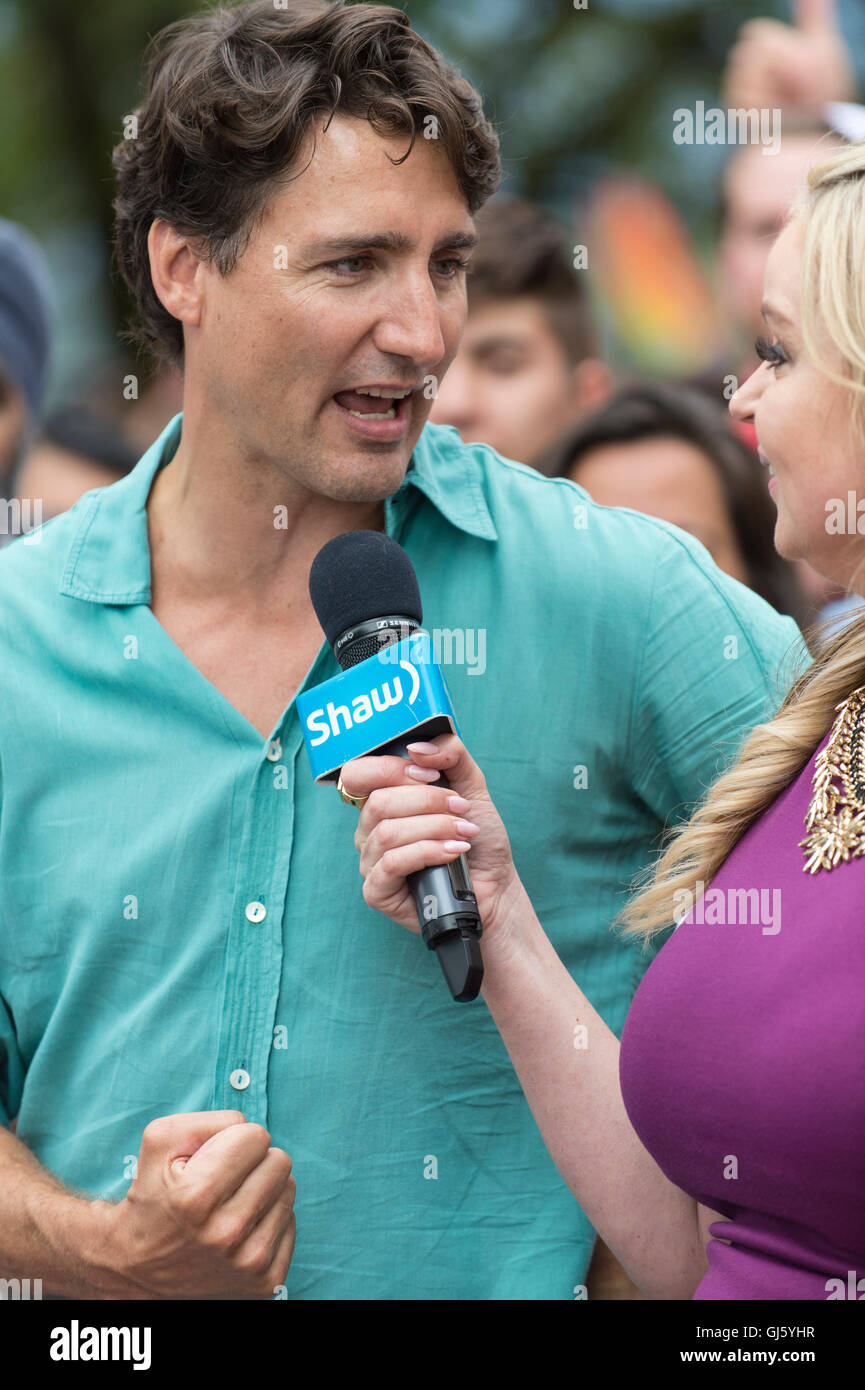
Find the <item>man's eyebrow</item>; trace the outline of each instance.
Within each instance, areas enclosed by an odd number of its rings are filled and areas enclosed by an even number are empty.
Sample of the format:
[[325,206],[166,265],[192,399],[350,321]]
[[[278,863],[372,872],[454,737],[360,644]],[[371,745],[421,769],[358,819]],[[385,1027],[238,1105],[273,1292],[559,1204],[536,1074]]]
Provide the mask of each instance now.
[[[305,259],[323,255],[352,255],[367,250],[408,251],[414,244],[411,238],[402,233],[394,232],[379,233],[343,236],[310,242],[301,248],[300,254]],[[475,233],[461,231],[446,234],[435,248],[435,252],[450,249],[471,249],[477,245],[480,237]]]

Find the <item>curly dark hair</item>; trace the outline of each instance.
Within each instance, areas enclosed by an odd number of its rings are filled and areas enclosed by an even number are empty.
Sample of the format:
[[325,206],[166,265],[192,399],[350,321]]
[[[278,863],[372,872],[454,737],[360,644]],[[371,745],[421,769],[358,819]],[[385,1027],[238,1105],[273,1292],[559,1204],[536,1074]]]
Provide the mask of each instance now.
[[241,6],[211,9],[172,23],[155,35],[147,48],[145,96],[113,154],[118,189],[115,201],[115,255],[119,269],[135,299],[139,322],[127,337],[148,349],[159,360],[183,363],[183,325],[163,307],[152,285],[147,244],[149,228],[157,217],[194,240],[199,255],[225,276],[236,266],[276,190],[296,171],[295,164],[322,115],[366,118],[378,134],[410,136],[409,146],[395,164],[404,161],[432,116],[471,215],[498,189],[502,178],[498,136],[485,117],[479,92],[413,30],[405,12],[385,5],[346,5],[343,0],[290,0],[280,9],[270,0],[257,0]]
[[598,352],[598,342],[583,274],[573,269],[573,234],[545,209],[515,197],[498,197],[489,202],[477,216],[476,229],[480,239],[472,257],[472,269],[468,284],[468,310],[490,302],[527,296],[540,302],[549,325],[572,367]]

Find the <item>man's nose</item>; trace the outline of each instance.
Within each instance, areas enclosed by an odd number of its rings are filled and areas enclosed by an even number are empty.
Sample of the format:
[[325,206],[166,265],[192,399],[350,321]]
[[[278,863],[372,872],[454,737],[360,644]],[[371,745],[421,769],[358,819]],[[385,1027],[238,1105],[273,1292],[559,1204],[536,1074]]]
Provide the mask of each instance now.
[[376,337],[376,344],[385,354],[409,358],[418,366],[430,369],[438,364],[446,354],[447,348],[442,332],[441,319],[441,307],[435,287],[427,274],[405,276],[394,286],[392,299],[387,312],[382,317]]

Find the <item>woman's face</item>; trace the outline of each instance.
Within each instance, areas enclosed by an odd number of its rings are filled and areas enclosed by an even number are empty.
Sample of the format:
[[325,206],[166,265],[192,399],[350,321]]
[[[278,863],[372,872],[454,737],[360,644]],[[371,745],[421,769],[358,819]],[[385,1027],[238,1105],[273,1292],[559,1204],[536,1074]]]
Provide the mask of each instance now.
[[[785,559],[806,559],[819,573],[852,590],[863,580],[858,571],[865,558],[865,499],[861,510],[862,535],[857,528],[860,517],[855,504],[865,497],[865,441],[853,422],[853,393],[821,372],[805,352],[801,327],[800,290],[802,263],[802,226],[795,218],[780,234],[767,260],[763,309],[767,330],[760,354],[766,359],[740,387],[729,404],[732,415],[740,421],[753,421],[763,463],[770,467],[769,490],[777,506],[775,547]],[[843,371],[840,356],[827,340],[820,346],[833,370]],[[848,493],[853,492],[852,525],[848,517]],[[843,508],[842,532],[837,530]]]

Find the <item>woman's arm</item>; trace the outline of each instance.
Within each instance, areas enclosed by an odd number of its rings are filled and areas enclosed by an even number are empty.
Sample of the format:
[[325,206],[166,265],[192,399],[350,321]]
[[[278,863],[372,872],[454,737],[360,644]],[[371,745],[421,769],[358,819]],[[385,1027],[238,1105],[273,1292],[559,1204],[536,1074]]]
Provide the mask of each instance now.
[[[366,903],[416,933],[420,926],[405,876],[427,865],[447,863],[470,846],[468,863],[483,925],[484,999],[501,1034],[533,1114],[556,1167],[593,1224],[644,1294],[655,1299],[689,1299],[708,1268],[705,1248],[709,1222],[718,1218],[667,1179],[638,1138],[625,1111],[619,1081],[619,1042],[572,979],[543,930],[514,867],[507,835],[476,764],[456,735],[445,735],[432,753],[413,752],[417,764],[427,770],[419,784],[401,757],[356,758],[342,769],[343,787],[353,796],[368,796],[356,831]],[[448,773],[449,789],[432,785],[440,770]],[[585,1028],[586,1047],[574,1047],[577,1027]],[[472,817],[468,829],[459,817]]]
[[705,1249],[708,1223],[719,1218],[668,1180],[636,1135],[625,1110],[619,1082],[619,1042],[568,973],[543,930],[521,883],[510,902],[508,930],[482,937],[484,967],[483,996],[502,1037],[544,1141],[562,1177],[597,1230],[642,1292],[652,1299],[689,1299],[708,1268]]

